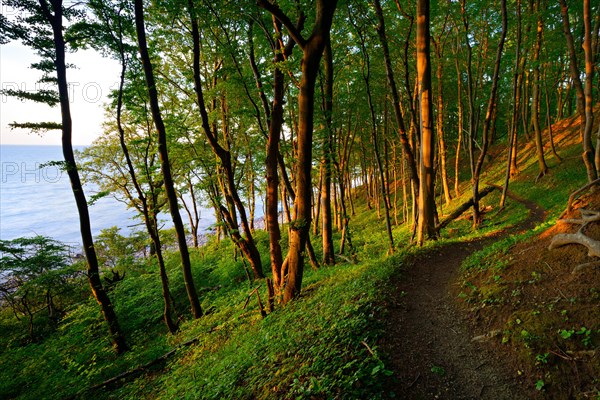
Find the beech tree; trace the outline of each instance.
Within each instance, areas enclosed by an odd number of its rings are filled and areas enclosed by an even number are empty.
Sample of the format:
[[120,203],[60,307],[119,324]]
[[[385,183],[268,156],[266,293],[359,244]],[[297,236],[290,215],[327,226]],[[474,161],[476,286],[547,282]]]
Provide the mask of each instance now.
[[312,143],[313,133],[315,86],[320,62],[326,43],[332,23],[337,1],[316,0],[315,9],[315,19],[310,36],[306,39],[279,6],[275,5],[267,0],[259,0],[257,4],[267,10],[284,25],[295,42],[302,51],[302,74],[300,82],[300,92],[298,98],[298,121],[297,144],[298,150],[295,175],[296,183],[294,209],[294,220],[291,224],[290,235],[290,248],[287,256],[288,266],[288,280],[284,295],[284,304],[300,294],[302,284],[304,251],[309,233],[311,218],[311,195]]
[[418,204],[419,208],[417,239],[417,244],[422,245],[426,235],[431,238],[436,236],[435,223],[435,200],[434,185],[435,181],[434,160],[434,125],[431,76],[430,47],[430,9],[429,0],[417,0],[417,26],[416,30],[417,46],[417,56],[418,90],[421,138],[420,143],[420,187]]
[[163,178],[170,211],[176,233],[180,254],[185,285],[193,316],[197,318],[202,317],[202,310],[196,290],[191,269],[191,263],[182,220],[179,211],[179,206],[172,176],[167,145],[167,137],[166,128],[161,114],[156,83],[148,49],[145,30],[143,0],[135,0],[134,4],[136,32],[138,41],[139,50],[142,62],[153,120],[157,132],[158,150]]
[[78,212],[83,249],[87,263],[87,277],[94,297],[100,306],[109,330],[113,347],[118,354],[129,350],[111,301],[101,281],[98,259],[95,249],[91,229],[88,205],[76,162],[72,144],[73,131],[67,75],[66,50],[77,39],[77,35],[69,37],[69,28],[77,27],[76,21],[83,19],[85,12],[74,7],[66,7],[61,0],[21,0],[4,3],[20,12],[14,21],[5,20],[1,27],[4,35],[14,40],[18,40],[28,47],[36,51],[42,58],[41,62],[33,64],[32,67],[44,73],[41,82],[56,84],[57,90],[44,90],[34,93],[23,91],[8,91],[6,94],[47,104],[51,106],[59,105],[61,114],[61,122],[23,123],[12,123],[13,128],[23,128],[37,131],[60,130],[62,134],[61,141],[64,160],[64,167],[68,175]]

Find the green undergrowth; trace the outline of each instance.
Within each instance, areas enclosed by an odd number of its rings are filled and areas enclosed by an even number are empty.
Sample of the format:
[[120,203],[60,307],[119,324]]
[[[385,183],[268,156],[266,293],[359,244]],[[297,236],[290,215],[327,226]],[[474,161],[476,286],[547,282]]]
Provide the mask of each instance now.
[[[301,298],[284,307],[279,306],[264,319],[260,316],[256,293],[249,296],[257,286],[264,307],[267,301],[266,288],[262,281],[249,282],[242,258],[229,240],[212,241],[203,248],[192,251],[193,270],[205,315],[197,320],[190,320],[177,254],[167,254],[167,263],[173,296],[182,319],[180,333],[168,335],[161,318],[163,305],[157,268],[152,261],[140,261],[128,266],[125,279],[109,292],[131,350],[117,357],[111,349],[105,324],[100,315],[98,306],[90,298],[75,305],[61,322],[57,330],[38,342],[20,345],[14,340],[0,339],[0,397],[25,399],[98,398],[310,398],[315,397],[376,398],[382,395],[383,377],[390,375],[376,346],[381,330],[380,322],[384,311],[380,301],[382,291],[401,262],[402,252],[387,258],[385,239],[381,234],[382,221],[361,217],[352,222],[352,237],[359,262],[354,265],[338,258],[338,265],[313,270],[307,264]],[[181,348],[165,362],[157,364],[143,374],[100,390],[89,390],[92,386],[153,360],[193,338],[198,339],[195,344]],[[257,232],[256,237],[264,268],[268,270],[268,246],[266,232]],[[400,241],[406,234],[399,228],[395,234]],[[320,243],[314,239],[315,249],[320,257]],[[7,323],[11,316],[2,314],[0,320]],[[339,233],[334,239],[339,243]]]
[[[391,373],[386,365],[386,357],[377,347],[385,318],[385,299],[390,293],[390,283],[411,259],[448,243],[468,241],[505,232],[511,233],[468,258],[463,267],[463,298],[480,309],[494,305],[494,301],[507,295],[501,271],[510,261],[510,249],[518,243],[532,238],[551,224],[539,225],[535,230],[517,235],[509,231],[528,219],[528,210],[522,203],[509,199],[504,210],[499,209],[500,194],[496,190],[480,201],[485,210],[483,223],[475,230],[466,215],[457,219],[441,232],[441,237],[418,248],[411,245],[410,222],[395,226],[393,232],[396,250],[393,256],[388,256],[389,245],[384,222],[373,209],[366,210],[360,189],[355,200],[357,211],[350,219],[350,231],[355,257],[338,258],[336,265],[312,270],[307,262],[301,297],[284,307],[279,305],[263,319],[259,312],[258,293],[264,307],[268,301],[264,281],[248,281],[250,272],[231,242],[211,240],[207,245],[191,252],[194,277],[205,315],[197,320],[190,319],[177,253],[167,253],[167,266],[172,292],[180,318],[180,331],[174,335],[168,334],[161,319],[163,306],[158,270],[153,261],[145,260],[130,261],[124,280],[111,289],[110,294],[131,350],[120,357],[113,354],[98,306],[89,298],[74,304],[56,330],[35,343],[23,343],[8,312],[0,313],[0,329],[6,334],[0,337],[0,398],[39,399],[85,398],[112,399],[152,398],[245,399],[380,398],[384,396],[384,382]],[[557,218],[570,191],[586,180],[578,161],[567,160],[534,185],[535,164],[523,165],[521,175],[511,183],[511,191],[540,205],[549,212],[550,222]],[[89,389],[112,377],[151,361],[176,348],[174,355],[139,374],[98,390]],[[468,184],[463,184],[463,195],[438,210],[442,219],[471,196]],[[269,269],[267,233],[260,231],[255,235],[265,271]],[[583,340],[589,335],[575,323],[563,328],[570,337]],[[468,286],[469,278],[478,274],[489,274],[486,283],[475,288]],[[500,178],[502,167],[495,162],[486,178]],[[322,256],[319,236],[312,238],[317,256]],[[536,328],[523,330],[539,338]],[[545,353],[531,353],[532,358],[543,358]],[[340,239],[339,232],[334,235],[336,250]],[[522,343],[523,338],[512,340],[509,335],[507,342]],[[177,347],[195,338],[193,345]],[[285,229],[281,244],[287,244]],[[529,321],[524,316],[512,320]]]

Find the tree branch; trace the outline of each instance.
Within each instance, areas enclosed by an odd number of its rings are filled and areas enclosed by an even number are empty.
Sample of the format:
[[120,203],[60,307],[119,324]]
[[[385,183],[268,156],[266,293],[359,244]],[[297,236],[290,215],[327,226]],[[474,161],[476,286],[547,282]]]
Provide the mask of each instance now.
[[285,26],[293,40],[294,40],[301,49],[305,49],[304,48],[306,44],[306,40],[302,37],[301,33],[292,22],[288,16],[284,13],[278,5],[273,4],[267,0],[257,0],[257,5],[262,8],[269,12],[274,16]]

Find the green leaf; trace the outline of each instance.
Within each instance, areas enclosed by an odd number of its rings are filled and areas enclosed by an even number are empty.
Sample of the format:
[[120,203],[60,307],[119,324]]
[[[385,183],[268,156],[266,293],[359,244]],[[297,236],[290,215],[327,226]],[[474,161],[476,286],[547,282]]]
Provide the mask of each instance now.
[[538,380],[535,385],[536,390],[540,391],[544,389],[545,385],[545,382],[542,380]]

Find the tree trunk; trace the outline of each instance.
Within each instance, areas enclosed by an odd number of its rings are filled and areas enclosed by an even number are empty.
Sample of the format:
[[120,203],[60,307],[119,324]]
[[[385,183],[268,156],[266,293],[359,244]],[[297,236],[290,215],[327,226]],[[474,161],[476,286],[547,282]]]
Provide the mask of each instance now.
[[[593,108],[594,101],[592,92],[594,69],[594,55],[592,45],[592,31],[591,20],[592,18],[590,0],[584,0],[584,23],[585,31],[583,47],[585,55],[585,70],[586,74],[584,91],[585,101],[585,118],[584,141],[588,141],[591,143],[593,124],[594,119]],[[598,142],[595,157],[595,170],[600,172],[600,136],[597,140]],[[590,181],[594,180],[591,176],[587,177]]]
[[430,19],[429,0],[417,0],[417,25],[416,29],[417,51],[417,62],[418,90],[420,118],[420,130],[421,134],[420,147],[420,186],[418,206],[419,210],[417,237],[417,243],[420,247],[424,242],[426,234],[429,238],[436,238],[434,214],[435,214],[435,200],[434,183],[435,182],[433,112],[430,53]]
[[513,99],[512,115],[509,134],[509,140],[507,162],[504,185],[503,188],[500,203],[501,210],[505,205],[506,198],[510,179],[513,170],[512,167],[513,158],[516,159],[513,155],[518,150],[514,147],[517,137],[518,113],[517,111],[519,106],[520,96],[519,68],[520,64],[521,40],[521,7],[520,0],[516,1],[517,12],[516,45],[515,60],[513,78],[513,86],[512,90],[513,94]]
[[491,122],[496,104],[497,96],[497,92],[501,63],[503,49],[507,32],[507,19],[506,0],[501,0],[502,16],[502,29],[500,41],[498,45],[494,67],[494,72],[492,78],[492,84],[483,128],[481,149],[477,163],[474,168],[473,181],[473,192],[474,226],[478,225],[480,221],[479,202],[479,183],[480,175],[487,152],[489,142],[488,138],[491,126]]
[[553,131],[552,124],[552,120],[550,108],[551,107],[550,98],[547,79],[547,71],[545,71],[544,74],[545,85],[544,86],[546,110],[547,129],[552,153],[557,162],[560,163],[562,162],[562,158],[558,155],[555,144]]
[[438,41],[434,42],[437,59],[436,77],[437,79],[437,129],[438,147],[440,162],[440,169],[444,198],[447,205],[451,202],[451,197],[448,179],[447,168],[447,155],[446,144],[444,136],[444,106],[443,83],[443,68],[442,61],[443,52],[442,49],[445,43],[440,43],[441,37],[446,32],[442,32],[439,37]]
[[[565,0],[559,0],[561,7],[561,12],[563,23],[563,28],[566,39],[569,56],[569,61],[571,77],[576,90],[577,102],[577,110],[581,118],[580,132],[583,148],[582,158],[586,168],[589,183],[597,178],[598,174],[596,166],[594,162],[594,149],[592,143],[591,132],[591,128],[586,132],[586,124],[587,120],[586,115],[586,95],[580,77],[576,53],[576,49],[571,31],[568,12],[568,6]],[[584,16],[584,26],[588,27],[590,19],[589,11]],[[586,89],[587,87],[587,64],[588,52],[584,44],[584,50],[586,54]],[[589,0],[584,0],[584,13],[589,9]],[[589,90],[591,95],[591,80]],[[590,50],[590,58],[591,56],[591,47]],[[589,67],[592,68],[592,63]],[[585,36],[587,39],[587,32]]]
[[83,248],[87,263],[87,277],[94,297],[100,306],[104,318],[108,326],[112,344],[117,354],[121,354],[129,350],[110,299],[103,286],[100,278],[99,265],[92,235],[88,207],[78,171],[72,145],[72,125],[68,84],[66,72],[65,51],[66,46],[63,34],[62,1],[56,1],[57,5],[54,9],[54,14],[51,13],[45,0],[39,0],[44,16],[51,25],[53,34],[55,54],[54,63],[57,75],[57,82],[60,102],[62,133],[62,150],[68,175],[78,211]]
[[335,265],[335,259],[333,241],[331,199],[331,186],[333,146],[333,131],[332,122],[333,100],[333,56],[331,46],[331,41],[328,35],[323,56],[324,68],[324,96],[323,111],[325,115],[325,137],[323,143],[323,154],[321,162],[322,172],[321,176],[322,182],[320,193],[320,203],[322,223],[321,222],[323,253],[323,264],[328,265]]
[[[230,215],[225,219],[230,225],[230,233],[236,233],[235,238],[232,237],[235,243],[240,249],[250,264],[255,279],[264,278],[261,259],[252,235],[244,205],[239,195],[236,185],[231,155],[230,151],[219,144],[215,131],[211,128],[202,88],[202,83],[200,67],[200,49],[199,45],[200,37],[196,12],[193,0],[188,0],[188,11],[190,16],[193,51],[193,64],[194,86],[196,96],[196,100],[201,116],[202,128],[214,153],[219,159],[223,170],[225,174],[224,194],[230,196],[230,200],[236,206],[231,208],[232,213],[237,209],[245,237],[238,234],[238,218],[234,215]],[[224,207],[220,207],[222,214]]]
[[193,276],[191,270],[191,264],[182,220],[179,211],[179,207],[172,177],[168,154],[166,129],[162,117],[158,101],[158,95],[150,58],[147,46],[143,10],[143,0],[135,0],[135,19],[139,50],[147,86],[151,110],[158,137],[158,149],[165,190],[173,223],[175,229],[180,252],[185,286],[194,319],[202,316],[202,310],[195,287]]
[[[385,27],[385,23],[381,7],[380,0],[374,0],[374,4],[378,22],[376,28],[383,51],[387,80],[392,100],[397,129],[409,169],[409,175],[413,185],[413,195],[418,198],[419,188],[419,175],[413,151],[408,138],[403,117],[400,108],[400,100],[395,80],[389,49]],[[410,36],[410,29],[407,38],[407,46]],[[405,69],[408,74],[408,65],[405,65]],[[411,20],[411,30],[412,28],[412,18]]]
[[[267,188],[266,205],[266,222],[269,234],[270,258],[273,284],[275,295],[279,298],[283,284],[283,278],[281,271],[283,260],[280,242],[281,234],[278,219],[278,196],[279,178],[277,170],[278,166],[280,136],[283,123],[283,109],[285,88],[284,83],[284,72],[278,66],[284,59],[284,52],[291,51],[292,47],[295,42],[291,41],[285,48],[280,40],[276,40],[276,45],[273,62],[276,67],[273,72],[273,100],[271,106],[267,146],[266,169]],[[280,33],[281,23],[273,18],[275,30]],[[287,206],[287,199],[282,196],[282,202]]]
[[304,252],[309,233],[311,218],[311,196],[312,188],[311,181],[315,85],[321,58],[330,30],[337,1],[316,0],[316,18],[311,35],[308,40],[304,39],[299,31],[291,23],[289,19],[278,6],[274,5],[267,0],[258,0],[258,5],[266,9],[285,25],[289,33],[302,50],[302,75],[300,81],[298,104],[297,160],[295,177],[296,183],[294,211],[294,220],[290,225],[290,235],[288,256],[287,281],[284,296],[284,303],[288,302],[299,295],[302,287]]
[[[121,118],[122,114],[123,90],[125,78],[126,66],[127,66],[124,51],[122,39],[118,42],[120,53],[121,71],[117,101],[117,115],[116,117],[121,149],[125,157],[128,171],[137,194],[140,201],[145,225],[152,242],[154,250],[154,255],[158,263],[161,282],[161,287],[164,307],[163,310],[163,319],[168,330],[173,334],[178,331],[178,325],[173,319],[174,308],[172,304],[171,296],[169,288],[168,277],[165,266],[157,221],[158,213],[155,206],[152,216],[151,216],[148,204],[148,199],[141,188],[125,139],[125,132],[123,128]],[[148,176],[148,183],[151,188],[151,192],[153,197],[152,204],[156,206],[156,190],[151,178]]]
[[460,197],[459,186],[459,177],[460,155],[461,145],[464,127],[463,121],[464,111],[463,113],[462,92],[462,79],[459,64],[458,57],[459,53],[458,38],[457,34],[457,45],[455,57],[455,65],[457,77],[457,101],[458,123],[457,125],[458,135],[455,158],[455,176],[454,189],[456,197]]
[[542,43],[543,22],[540,7],[540,0],[536,0],[535,10],[538,15],[537,22],[537,31],[533,57],[533,63],[534,67],[533,72],[533,82],[531,112],[531,117],[534,129],[534,135],[536,147],[536,152],[538,160],[538,179],[546,175],[548,171],[548,167],[545,161],[539,117],[540,95],[539,96],[540,86],[540,72],[539,59]]

